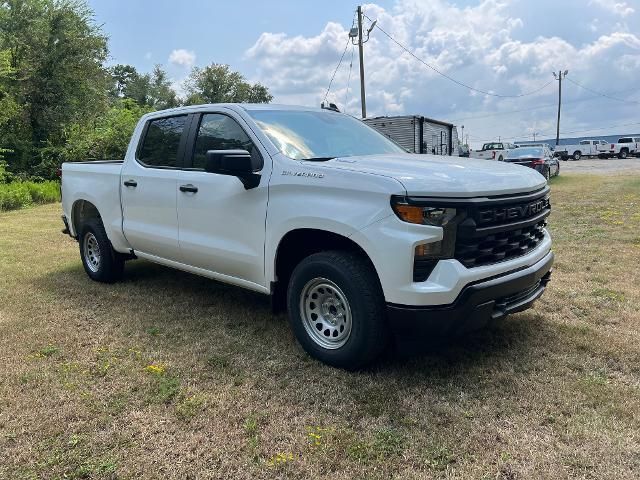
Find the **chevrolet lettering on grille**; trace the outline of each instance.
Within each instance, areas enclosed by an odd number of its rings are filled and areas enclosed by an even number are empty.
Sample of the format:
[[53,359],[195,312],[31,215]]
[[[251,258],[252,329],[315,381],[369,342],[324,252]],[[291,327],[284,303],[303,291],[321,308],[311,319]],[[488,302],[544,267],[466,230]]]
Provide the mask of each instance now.
[[535,202],[519,205],[504,207],[498,207],[491,209],[482,210],[478,212],[478,219],[481,224],[488,223],[520,219],[531,217],[541,212],[547,208],[549,204],[548,199],[542,199]]

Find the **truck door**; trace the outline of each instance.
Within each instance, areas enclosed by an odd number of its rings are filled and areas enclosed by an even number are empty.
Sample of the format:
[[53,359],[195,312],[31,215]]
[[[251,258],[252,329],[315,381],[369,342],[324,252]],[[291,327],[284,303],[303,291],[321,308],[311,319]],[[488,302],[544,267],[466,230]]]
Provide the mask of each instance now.
[[[266,286],[264,262],[265,227],[268,196],[268,181],[271,170],[271,159],[241,118],[231,111],[203,113],[193,120],[185,161],[185,169],[180,172],[177,188],[177,198],[180,245],[183,262],[194,267],[202,268],[230,280],[234,279],[259,285]],[[207,150],[243,149],[262,158],[263,166],[259,187],[246,190],[237,177],[206,172],[204,168]]]
[[140,253],[175,261],[180,260],[176,196],[177,177],[183,155],[186,138],[188,119],[187,114],[151,119],[146,125],[142,133],[140,142],[134,158],[127,158],[123,167],[121,178],[121,195],[123,211],[123,233],[136,253]]

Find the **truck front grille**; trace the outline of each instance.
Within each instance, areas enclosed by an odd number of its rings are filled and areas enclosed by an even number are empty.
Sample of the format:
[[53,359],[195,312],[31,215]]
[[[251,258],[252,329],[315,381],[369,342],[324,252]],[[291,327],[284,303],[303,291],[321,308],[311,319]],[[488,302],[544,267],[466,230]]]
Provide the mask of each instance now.
[[545,219],[533,225],[517,229],[474,238],[460,239],[456,244],[455,258],[468,268],[491,264],[510,259],[526,254],[540,243],[544,237],[544,229],[547,224]]
[[454,257],[468,268],[492,264],[527,254],[543,240],[545,234],[546,220],[551,210],[547,188],[538,194],[531,194],[519,197],[488,199],[487,203],[469,204],[466,209],[466,219],[458,225]]

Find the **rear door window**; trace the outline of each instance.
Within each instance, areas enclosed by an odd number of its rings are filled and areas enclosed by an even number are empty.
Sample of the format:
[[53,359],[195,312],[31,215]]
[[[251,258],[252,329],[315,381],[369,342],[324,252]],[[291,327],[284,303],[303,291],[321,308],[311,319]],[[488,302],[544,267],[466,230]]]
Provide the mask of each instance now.
[[169,168],[174,168],[178,166],[178,159],[180,143],[185,129],[187,115],[182,115],[155,119],[150,121],[147,126],[143,141],[138,153],[138,160],[146,166],[152,167]]

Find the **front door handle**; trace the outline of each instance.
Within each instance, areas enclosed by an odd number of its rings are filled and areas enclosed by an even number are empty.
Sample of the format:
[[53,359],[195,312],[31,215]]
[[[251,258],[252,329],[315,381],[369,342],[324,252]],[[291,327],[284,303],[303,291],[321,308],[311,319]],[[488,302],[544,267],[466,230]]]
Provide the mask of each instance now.
[[126,180],[128,181],[124,181],[124,185],[128,187],[137,187],[137,182],[133,180]]
[[191,184],[186,184],[188,185],[181,185],[179,188],[181,192],[185,192],[196,193],[198,190],[198,188]]

